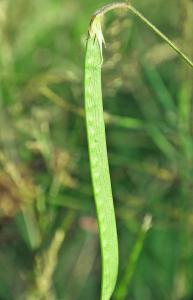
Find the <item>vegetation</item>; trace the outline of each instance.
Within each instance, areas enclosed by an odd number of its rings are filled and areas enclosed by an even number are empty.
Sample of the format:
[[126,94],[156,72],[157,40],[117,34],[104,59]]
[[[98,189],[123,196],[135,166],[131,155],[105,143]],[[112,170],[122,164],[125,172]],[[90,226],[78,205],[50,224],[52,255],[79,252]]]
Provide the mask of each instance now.
[[[84,57],[89,19],[93,12],[107,3],[103,1],[92,2],[88,1],[34,0],[1,0],[0,5],[0,157],[0,212],[1,216],[0,257],[0,299],[6,300],[19,299],[53,299],[100,299],[101,263],[96,218],[89,167],[85,122],[83,81],[84,77]],[[192,228],[193,224],[192,185],[193,164],[192,83],[193,69],[183,62],[176,53],[131,14],[123,10],[116,10],[105,17],[104,35],[107,47],[103,51],[103,99],[109,160],[119,243],[119,271],[117,284],[112,299],[179,300],[191,299],[193,292],[193,278],[192,263],[193,257]],[[133,0],[133,4],[186,53],[191,63],[192,51],[193,5],[191,0],[172,0],[168,2],[148,0],[144,3]]]

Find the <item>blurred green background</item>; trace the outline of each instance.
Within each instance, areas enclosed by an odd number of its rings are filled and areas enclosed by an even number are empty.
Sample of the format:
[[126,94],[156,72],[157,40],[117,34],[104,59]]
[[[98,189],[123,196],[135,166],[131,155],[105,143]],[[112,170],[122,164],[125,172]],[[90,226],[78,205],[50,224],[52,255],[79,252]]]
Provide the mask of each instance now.
[[[93,196],[90,176],[84,114],[84,56],[88,25],[92,12],[108,2],[81,0],[0,0],[0,300],[99,300],[101,263]],[[103,91],[108,151],[118,230],[120,257],[118,287],[123,286],[123,276],[132,275],[124,287],[128,295],[118,300],[192,300],[193,290],[193,124],[192,111],[193,89],[193,71],[172,50],[131,14],[120,11],[110,13],[105,17],[104,34],[106,41],[103,70]],[[132,4],[187,53],[193,59],[193,2],[189,0],[133,0]],[[152,215],[152,227],[142,239],[140,231],[146,215]],[[117,300],[116,293],[112,299]]]

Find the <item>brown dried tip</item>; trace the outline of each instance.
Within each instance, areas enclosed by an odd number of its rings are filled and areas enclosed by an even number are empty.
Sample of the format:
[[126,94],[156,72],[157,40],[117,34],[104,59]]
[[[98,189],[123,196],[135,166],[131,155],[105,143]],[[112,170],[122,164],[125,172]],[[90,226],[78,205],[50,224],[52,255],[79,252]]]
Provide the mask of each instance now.
[[92,26],[93,21],[94,23],[95,18],[100,16],[100,17],[102,16],[109,11],[115,9],[120,8],[124,8],[125,10],[125,8],[129,9],[130,5],[129,6],[129,2],[114,2],[116,3],[111,3],[104,6],[96,11],[91,18],[89,26],[90,29]]

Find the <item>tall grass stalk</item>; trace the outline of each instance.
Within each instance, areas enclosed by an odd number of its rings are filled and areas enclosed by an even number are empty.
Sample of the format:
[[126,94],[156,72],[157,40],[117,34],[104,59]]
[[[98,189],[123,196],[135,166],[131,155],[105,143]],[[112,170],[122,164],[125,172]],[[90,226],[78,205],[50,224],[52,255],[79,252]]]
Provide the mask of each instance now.
[[132,6],[128,3],[121,2],[109,4],[96,11],[96,12],[91,19],[86,50],[85,67],[85,105],[87,132],[91,173],[98,221],[102,258],[102,279],[101,300],[109,300],[115,287],[118,269],[118,251],[117,234],[115,217],[108,161],[106,142],[105,128],[103,114],[102,94],[101,81],[101,69],[103,60],[102,49],[104,41],[101,26],[101,17],[107,12],[113,9],[121,8],[128,9],[142,21],[183,58],[186,63],[193,67],[193,62],[172,42],[158,29],[139,12]]

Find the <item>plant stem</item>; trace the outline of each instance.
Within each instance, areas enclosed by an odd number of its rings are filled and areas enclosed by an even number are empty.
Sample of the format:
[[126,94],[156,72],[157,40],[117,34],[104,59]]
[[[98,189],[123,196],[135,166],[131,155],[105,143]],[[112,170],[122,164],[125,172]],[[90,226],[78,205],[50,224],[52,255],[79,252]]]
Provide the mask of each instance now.
[[137,16],[150,28],[160,37],[171,47],[173,48],[173,50],[177,52],[184,60],[184,61],[192,67],[193,67],[193,62],[177,47],[170,39],[169,40],[165,34],[164,34],[156,27],[147,19],[136,9],[132,6],[130,4],[128,8]]

